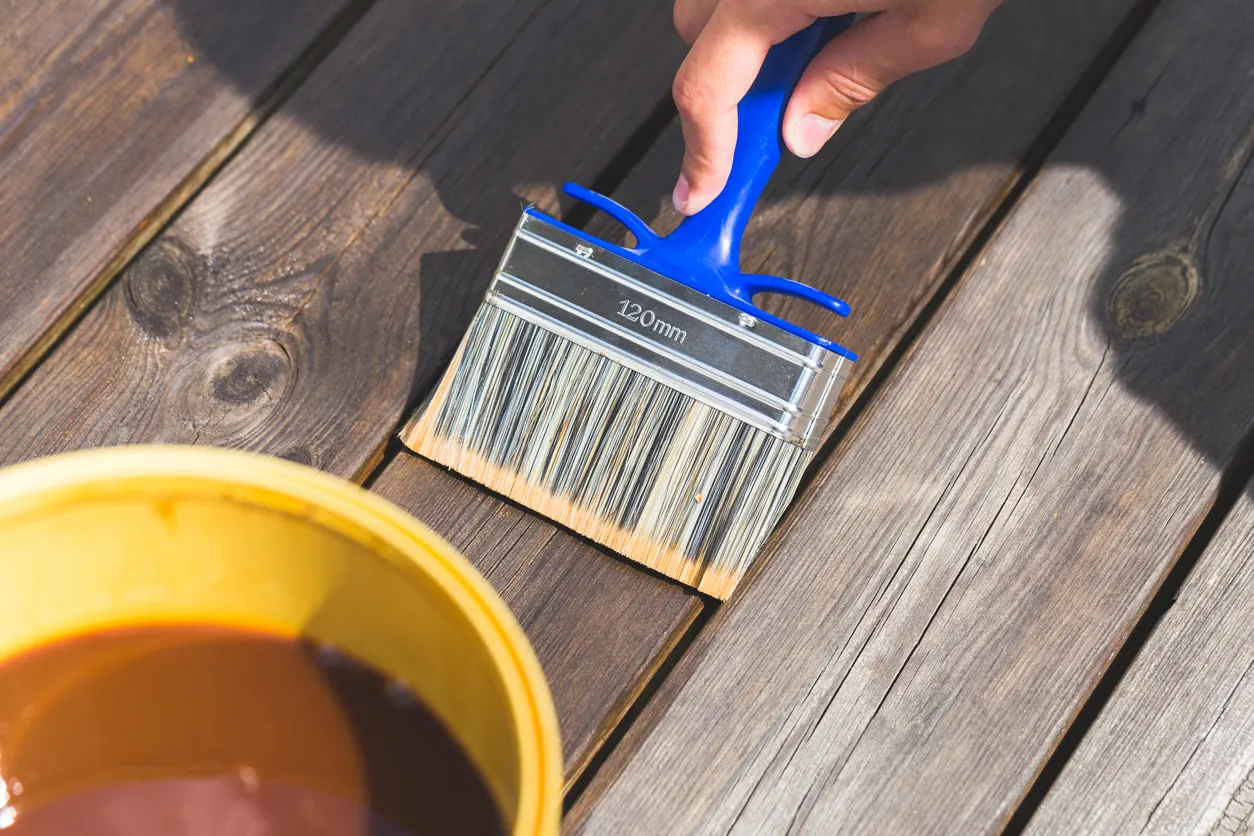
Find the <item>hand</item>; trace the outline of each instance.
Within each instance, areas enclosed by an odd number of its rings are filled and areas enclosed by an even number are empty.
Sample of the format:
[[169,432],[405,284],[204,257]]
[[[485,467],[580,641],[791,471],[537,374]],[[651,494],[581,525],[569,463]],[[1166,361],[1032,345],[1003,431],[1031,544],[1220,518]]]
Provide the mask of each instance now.
[[880,12],[862,19],[824,48],[808,66],[793,93],[785,113],[783,135],[786,146],[800,158],[816,154],[850,114],[899,78],[961,56],[975,43],[984,23],[1001,0],[677,0],[674,9],[675,26],[691,48],[675,79],[672,91],[681,119],[686,148],[682,171],[672,196],[676,209],[687,216],[700,211],[721,192],[730,174],[737,133],[737,105],[753,83],[769,48],[820,18],[855,12]]

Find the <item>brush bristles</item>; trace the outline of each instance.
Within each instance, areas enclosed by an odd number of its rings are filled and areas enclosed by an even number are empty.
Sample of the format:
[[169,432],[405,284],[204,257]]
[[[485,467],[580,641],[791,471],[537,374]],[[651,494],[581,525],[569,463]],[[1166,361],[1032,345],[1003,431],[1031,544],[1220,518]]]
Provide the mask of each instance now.
[[430,404],[404,429],[403,440],[410,448],[638,562],[720,599],[727,598],[787,505],[812,454],[491,305],[483,305]]

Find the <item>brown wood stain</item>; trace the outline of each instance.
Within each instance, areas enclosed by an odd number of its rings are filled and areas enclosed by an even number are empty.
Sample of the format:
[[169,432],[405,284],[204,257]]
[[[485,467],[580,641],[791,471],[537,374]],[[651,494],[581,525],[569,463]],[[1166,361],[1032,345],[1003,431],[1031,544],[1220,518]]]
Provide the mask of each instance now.
[[0,663],[0,828],[6,836],[60,836],[67,834],[194,836],[421,836],[425,834],[503,834],[501,816],[483,780],[454,739],[412,693],[337,651],[263,633],[211,626],[161,625],[91,633],[55,642]]

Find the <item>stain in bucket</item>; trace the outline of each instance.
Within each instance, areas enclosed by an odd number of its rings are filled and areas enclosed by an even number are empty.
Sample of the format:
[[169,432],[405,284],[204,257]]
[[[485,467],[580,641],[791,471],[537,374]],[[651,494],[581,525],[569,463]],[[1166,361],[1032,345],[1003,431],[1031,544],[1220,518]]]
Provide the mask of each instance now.
[[217,627],[178,625],[100,631],[51,643],[0,663],[0,831],[6,836],[63,836],[71,833],[138,836],[423,836],[427,834],[502,834],[503,821],[485,782],[453,737],[412,692],[336,651],[263,633]]

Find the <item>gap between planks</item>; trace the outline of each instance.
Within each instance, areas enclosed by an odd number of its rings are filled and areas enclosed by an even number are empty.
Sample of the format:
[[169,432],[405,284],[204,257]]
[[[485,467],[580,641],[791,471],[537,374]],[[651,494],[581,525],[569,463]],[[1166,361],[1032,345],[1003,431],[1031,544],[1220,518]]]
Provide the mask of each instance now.
[[[1234,691],[1249,674],[1248,666],[1235,687],[1229,680],[1241,665],[1212,668],[1199,661],[1214,658],[1208,635],[1239,639],[1225,659],[1240,659],[1251,627],[1240,614],[1254,611],[1254,587],[1246,573],[1254,514],[1248,494],[1254,494],[1254,432],[1249,433],[1222,476],[1215,502],[1150,603],[1008,824],[1006,833],[1061,833],[1081,819],[1092,828],[1094,813],[1102,815],[1103,830],[1147,828],[1181,776],[1194,765],[1182,753],[1195,752],[1212,736],[1220,746],[1240,743],[1239,732],[1213,733]],[[1223,812],[1205,805],[1207,789],[1224,790],[1223,772],[1212,759],[1209,768],[1193,769],[1190,804],[1176,802],[1163,832],[1196,832],[1215,823],[1201,821],[1205,814]],[[1162,787],[1167,770],[1147,768],[1147,761],[1176,757],[1176,779],[1153,804],[1151,792]],[[1126,759],[1109,759],[1107,746],[1129,747],[1133,753]],[[1135,736],[1135,745],[1111,739],[1122,734]],[[1105,801],[1096,805],[1092,792],[1100,792]],[[1196,665],[1204,670],[1180,671]],[[1254,755],[1245,765],[1254,769]],[[1246,780],[1233,793],[1246,789]]]
[[639,693],[702,611],[700,598],[666,579],[650,576],[626,561],[618,560],[517,505],[482,490],[468,480],[406,452],[400,453],[374,483],[373,489],[431,527],[467,556],[504,598],[527,633],[549,679],[561,723],[567,790],[576,782]]

